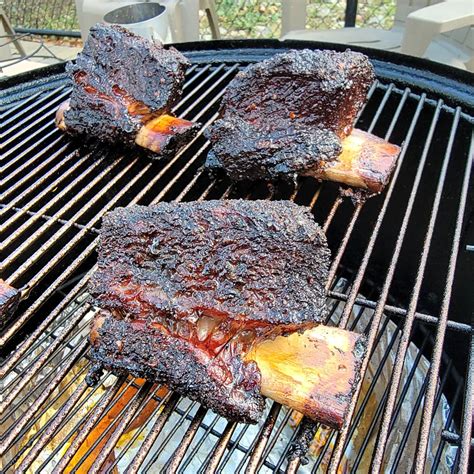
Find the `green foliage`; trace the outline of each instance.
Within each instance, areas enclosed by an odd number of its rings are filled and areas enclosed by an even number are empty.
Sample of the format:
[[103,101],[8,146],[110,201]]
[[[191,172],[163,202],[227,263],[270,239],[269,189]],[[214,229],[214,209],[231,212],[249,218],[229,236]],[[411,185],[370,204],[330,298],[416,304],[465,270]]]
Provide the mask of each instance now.
[[[221,32],[223,38],[278,38],[281,30],[281,2],[277,0],[264,1],[248,0],[215,0]],[[34,2],[30,0],[4,0],[4,7],[14,26],[32,28],[66,30],[79,30],[74,0],[43,0]],[[339,28],[344,26],[344,19],[346,3],[338,0],[309,0],[307,10],[307,28],[320,29]],[[358,0],[357,26],[369,26],[389,29],[392,25],[395,12],[396,0]],[[201,34],[203,38],[210,39],[211,35],[206,16],[202,14],[200,20]]]
[[[279,38],[281,28],[281,2],[277,0],[267,1],[245,0],[236,1],[228,0],[215,0],[222,37],[227,38]],[[340,28],[344,26],[344,22],[346,3],[338,0],[309,0],[307,8],[307,28],[320,29]],[[368,26],[388,29],[392,26],[395,12],[396,0],[359,0],[358,5],[357,26]],[[201,15],[201,34],[206,39],[212,38],[206,16]]]

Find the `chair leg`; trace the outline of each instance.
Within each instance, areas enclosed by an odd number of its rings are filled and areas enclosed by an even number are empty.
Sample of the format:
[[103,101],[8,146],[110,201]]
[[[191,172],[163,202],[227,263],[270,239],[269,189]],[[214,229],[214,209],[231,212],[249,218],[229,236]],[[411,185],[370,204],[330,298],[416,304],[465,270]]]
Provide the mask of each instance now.
[[12,41],[15,47],[18,51],[21,57],[26,57],[26,52],[23,47],[20,41],[16,37],[15,31],[11,25],[9,20],[4,11],[0,6],[0,20],[7,35],[11,36],[13,41]]
[[213,39],[221,39],[221,35],[220,33],[217,13],[214,0],[200,0],[200,9],[204,10],[206,14],[210,27]]
[[474,56],[471,56],[469,60],[465,62],[466,69],[471,72],[474,72]]

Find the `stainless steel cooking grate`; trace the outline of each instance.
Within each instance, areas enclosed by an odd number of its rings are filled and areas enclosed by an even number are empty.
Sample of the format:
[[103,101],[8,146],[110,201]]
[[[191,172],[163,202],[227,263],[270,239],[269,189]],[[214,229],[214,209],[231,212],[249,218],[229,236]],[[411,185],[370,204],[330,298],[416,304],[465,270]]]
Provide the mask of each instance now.
[[[359,119],[358,126],[405,146],[393,180],[384,194],[356,206],[340,195],[335,185],[302,178],[295,189],[269,189],[263,185],[233,186],[224,179],[212,180],[200,168],[210,146],[201,133],[168,163],[151,162],[127,151],[98,148],[86,150],[68,140],[52,124],[56,108],[69,92],[67,80],[59,70],[43,74],[39,80],[17,84],[2,93],[2,163],[1,208],[3,251],[3,278],[22,291],[23,299],[14,322],[1,334],[6,356],[1,373],[4,382],[1,409],[3,471],[76,472],[87,468],[92,472],[144,472],[286,471],[351,470],[375,468],[395,472],[413,467],[417,473],[424,469],[467,472],[471,445],[471,423],[474,368],[474,331],[468,320],[457,316],[463,293],[469,259],[466,237],[472,205],[468,199],[471,175],[473,117],[462,106],[453,107],[431,94],[401,86],[402,81],[389,82],[378,64],[380,81],[371,89],[369,101]],[[88,368],[87,339],[88,326],[94,310],[87,301],[86,284],[95,263],[94,251],[101,218],[107,210],[135,203],[234,197],[278,199],[289,198],[312,208],[316,219],[324,225],[333,254],[329,292],[332,323],[367,332],[372,353],[357,406],[351,408],[351,422],[340,434],[319,426],[305,467],[298,456],[289,463],[286,457],[291,445],[302,435],[296,415],[275,403],[269,404],[266,418],[256,428],[227,422],[201,407],[151,384],[106,374],[98,387],[88,388],[83,380]],[[184,118],[201,121],[205,128],[215,119],[220,97],[239,68],[273,51],[246,49],[231,53],[240,61],[230,60],[223,51],[189,53],[195,63],[188,73],[184,96],[174,111]]]

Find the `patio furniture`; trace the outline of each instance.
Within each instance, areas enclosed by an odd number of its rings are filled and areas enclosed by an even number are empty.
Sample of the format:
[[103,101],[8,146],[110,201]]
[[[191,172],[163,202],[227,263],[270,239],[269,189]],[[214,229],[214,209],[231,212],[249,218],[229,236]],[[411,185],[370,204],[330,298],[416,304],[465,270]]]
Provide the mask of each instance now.
[[282,0],[282,39],[292,39],[351,44],[379,49],[390,50],[425,58],[474,72],[474,3],[470,0],[449,0],[440,2],[435,0],[397,0],[394,27],[390,30],[350,27],[332,30],[313,30],[305,29],[306,19],[306,0]]
[[[170,26],[170,35],[166,42],[178,42],[195,41],[199,40],[199,10],[204,11],[208,19],[213,37],[213,39],[219,39],[220,35],[218,25],[218,20],[214,0],[160,0],[159,3],[166,7]],[[98,22],[102,21],[105,14],[115,9],[129,4],[140,3],[136,1],[124,0],[75,0],[82,38],[86,40],[89,28]]]
[[4,61],[8,60],[12,58],[11,45],[15,47],[19,54],[19,55],[23,57],[27,55],[21,43],[17,37],[8,17],[5,12],[3,6],[4,1],[0,1],[0,61]]

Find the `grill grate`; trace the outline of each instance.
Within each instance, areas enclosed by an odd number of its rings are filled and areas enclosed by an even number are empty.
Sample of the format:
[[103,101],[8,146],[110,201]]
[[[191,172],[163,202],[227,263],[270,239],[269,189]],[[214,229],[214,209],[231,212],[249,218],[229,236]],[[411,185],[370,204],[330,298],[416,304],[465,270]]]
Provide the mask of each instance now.
[[[210,178],[200,168],[210,146],[201,133],[216,118],[219,101],[226,86],[247,60],[243,54],[239,62],[197,61],[188,71],[183,98],[174,110],[179,116],[205,124],[196,137],[168,163],[150,162],[128,152],[98,148],[86,151],[66,139],[52,124],[56,108],[71,90],[63,73],[11,88],[1,109],[3,136],[1,210],[4,255],[3,278],[23,292],[16,320],[2,333],[1,342],[9,350],[1,371],[5,381],[1,415],[6,429],[1,448],[5,471],[63,472],[74,459],[74,470],[89,468],[90,472],[119,471],[218,472],[281,472],[349,469],[402,470],[413,465],[415,472],[445,470],[468,472],[473,403],[474,333],[472,326],[452,309],[459,285],[461,243],[469,211],[468,195],[472,170],[473,117],[459,106],[454,108],[439,99],[383,79],[371,88],[369,101],[360,116],[357,126],[404,146],[392,183],[382,196],[355,205],[340,196],[335,185],[303,178],[294,189],[270,190],[261,184],[248,187]],[[332,311],[329,323],[367,332],[371,356],[363,364],[367,371],[358,402],[351,405],[350,422],[339,434],[318,425],[316,433],[317,447],[304,468],[299,457],[288,463],[285,455],[302,430],[294,429],[295,415],[275,402],[268,405],[265,419],[257,426],[238,425],[147,382],[104,375],[99,386],[89,389],[83,380],[89,368],[87,334],[93,311],[85,287],[96,262],[94,254],[101,217],[116,206],[235,197],[277,199],[288,198],[312,208],[316,220],[324,225],[333,254],[328,291]],[[446,350],[457,343],[458,359]]]

